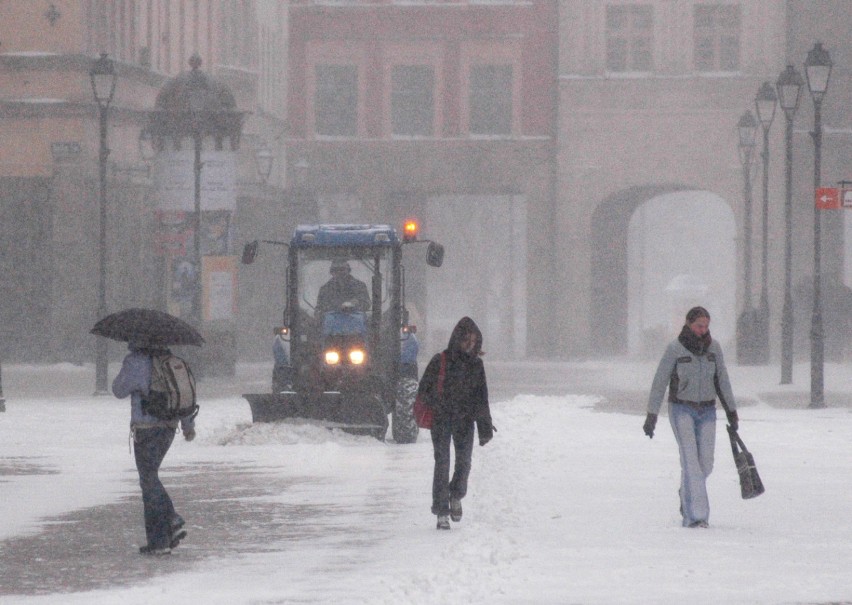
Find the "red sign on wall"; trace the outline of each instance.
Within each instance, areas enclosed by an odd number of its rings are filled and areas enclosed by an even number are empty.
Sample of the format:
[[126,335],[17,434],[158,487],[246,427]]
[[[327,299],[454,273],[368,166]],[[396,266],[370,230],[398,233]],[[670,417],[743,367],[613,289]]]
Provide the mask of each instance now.
[[839,189],[837,188],[831,188],[823,187],[821,188],[817,188],[815,194],[815,200],[816,208],[820,210],[841,209]]

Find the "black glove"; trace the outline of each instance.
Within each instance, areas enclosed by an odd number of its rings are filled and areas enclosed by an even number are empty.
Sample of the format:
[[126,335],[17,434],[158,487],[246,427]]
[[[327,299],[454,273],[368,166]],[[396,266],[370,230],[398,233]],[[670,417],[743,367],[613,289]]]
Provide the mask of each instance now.
[[731,410],[726,412],[727,419],[729,425],[733,431],[738,431],[738,414],[736,410]]
[[493,433],[498,430],[493,425],[490,420],[483,419],[476,422],[480,446],[484,446],[493,439]]
[[654,432],[657,420],[657,415],[649,412],[646,417],[645,424],[644,422],[643,429],[644,433],[650,438],[652,439],[654,435]]

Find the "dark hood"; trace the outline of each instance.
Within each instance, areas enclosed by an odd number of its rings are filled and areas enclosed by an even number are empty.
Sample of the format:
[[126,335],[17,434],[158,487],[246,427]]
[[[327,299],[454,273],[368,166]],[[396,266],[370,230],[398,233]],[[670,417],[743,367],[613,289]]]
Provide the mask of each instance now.
[[480,355],[482,346],[482,334],[476,323],[470,318],[465,316],[457,323],[452,332],[447,349],[451,355],[456,355],[461,353],[460,343],[464,336],[470,333],[475,333],[477,338],[475,347],[473,352],[472,357],[476,357]]

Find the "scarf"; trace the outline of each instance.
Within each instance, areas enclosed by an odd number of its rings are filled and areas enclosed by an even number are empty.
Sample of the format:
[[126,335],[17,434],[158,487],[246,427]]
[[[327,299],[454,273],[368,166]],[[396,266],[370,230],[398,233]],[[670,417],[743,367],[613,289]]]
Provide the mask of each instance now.
[[687,325],[684,325],[677,340],[688,350],[692,353],[698,356],[703,355],[709,347],[712,341],[711,336],[709,331],[701,337],[697,336]]

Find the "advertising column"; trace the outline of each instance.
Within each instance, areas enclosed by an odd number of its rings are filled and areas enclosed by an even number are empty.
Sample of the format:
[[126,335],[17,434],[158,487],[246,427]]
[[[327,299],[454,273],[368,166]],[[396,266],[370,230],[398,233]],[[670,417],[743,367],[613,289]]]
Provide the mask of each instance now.
[[[236,153],[228,151],[210,151],[202,153],[200,243],[202,266],[197,268],[193,248],[195,219],[194,212],[194,169],[193,151],[164,151],[158,155],[154,168],[158,194],[157,227],[157,250],[163,259],[166,311],[185,320],[199,315],[202,319],[201,329],[206,341],[202,354],[205,374],[233,374],[236,357],[235,334],[237,264],[234,249],[233,216],[236,206]],[[202,290],[200,315],[193,313],[193,293],[199,278],[199,269]]]

